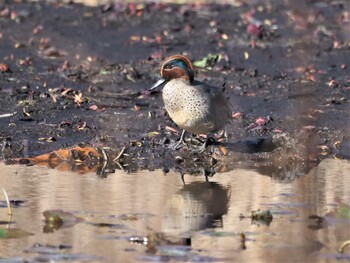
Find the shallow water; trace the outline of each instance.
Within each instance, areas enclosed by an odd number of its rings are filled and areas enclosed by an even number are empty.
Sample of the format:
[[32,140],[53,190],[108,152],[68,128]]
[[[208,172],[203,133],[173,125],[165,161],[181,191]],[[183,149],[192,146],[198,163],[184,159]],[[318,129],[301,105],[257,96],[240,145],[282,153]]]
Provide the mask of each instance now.
[[[7,259],[11,261],[24,259],[32,261],[53,260],[106,262],[167,261],[214,262],[218,261],[253,262],[328,262],[336,260],[341,255],[336,251],[341,243],[350,238],[350,220],[337,215],[339,204],[350,205],[350,163],[346,161],[327,159],[306,175],[290,183],[281,183],[250,170],[239,169],[210,177],[208,182],[201,176],[185,175],[183,183],[179,174],[171,172],[166,175],[161,171],[144,171],[134,174],[127,174],[119,170],[103,179],[93,174],[81,174],[37,167],[15,166],[0,165],[0,188],[5,188],[12,200],[24,200],[25,202],[14,210],[11,224],[0,224],[0,228],[21,229],[34,235],[9,239],[0,239],[0,262]],[[43,211],[59,209],[83,218],[82,221],[63,225],[60,229],[44,230],[45,225]],[[273,218],[269,225],[264,222],[254,222],[249,218],[241,219],[240,215],[249,216],[252,210],[271,210]],[[147,236],[159,237],[160,233],[167,235],[154,243],[155,250],[149,249],[141,242],[129,242],[133,238],[139,241]],[[0,222],[8,220],[7,209],[0,205]],[[313,214],[324,218],[323,223],[313,219],[308,219]],[[349,260],[350,249],[346,248],[342,257]],[[241,232],[245,234],[245,242],[242,242]],[[0,204],[5,198],[0,193]]]

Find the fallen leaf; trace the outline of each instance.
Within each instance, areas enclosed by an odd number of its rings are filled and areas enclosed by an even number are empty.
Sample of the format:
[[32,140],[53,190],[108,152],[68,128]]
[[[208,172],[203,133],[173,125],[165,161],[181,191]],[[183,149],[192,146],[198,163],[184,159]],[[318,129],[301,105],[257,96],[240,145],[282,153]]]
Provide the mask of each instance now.
[[264,125],[268,122],[267,121],[265,118],[261,117],[258,117],[260,118],[256,119],[255,123],[260,126]]
[[0,72],[8,72],[9,70],[9,68],[6,64],[0,63]]
[[244,59],[247,60],[249,59],[249,54],[246,50],[244,53]]
[[41,137],[37,140],[41,141],[52,142],[56,141],[56,138],[52,137]]
[[96,104],[92,105],[88,108],[91,110],[99,112],[102,112],[106,110],[105,108],[100,108],[96,105],[94,105]]
[[81,92],[78,92],[80,93],[74,95],[74,102],[80,106],[84,101],[83,96]]
[[238,112],[236,113],[232,113],[232,118],[238,118],[242,117],[242,113]]
[[330,80],[327,84],[329,87],[333,88],[337,88],[339,85],[338,81],[337,81],[333,79],[334,80]]
[[155,131],[151,132],[149,132],[146,136],[150,138],[154,137],[155,136],[161,134],[159,132]]
[[276,133],[281,133],[284,132],[280,129],[274,129],[273,132]]
[[43,28],[43,26],[41,25],[37,25],[39,26],[34,27],[32,31],[33,34],[35,35],[39,33],[40,33],[40,32]]
[[82,129],[86,128],[86,124],[88,123],[85,122],[83,122],[77,125],[77,127],[78,130],[84,130]]
[[222,155],[225,156],[229,153],[228,152],[226,148],[224,147],[225,146],[219,145],[219,149]]
[[222,58],[221,54],[212,54],[210,53],[205,57],[201,59],[194,61],[193,64],[196,67],[200,68],[204,68],[213,67],[216,63],[220,62]]
[[179,134],[179,131],[174,128],[170,127],[171,126],[167,126],[166,125],[165,130],[173,133]]
[[4,9],[0,11],[0,17],[5,17],[9,16],[10,12],[9,8],[4,8]]
[[133,42],[137,42],[141,40],[141,37],[137,35],[132,35],[131,37],[130,35],[130,40]]
[[247,33],[256,37],[260,35],[262,31],[261,29],[262,28],[256,25],[257,24],[250,23],[247,27],[246,32],[247,30]]
[[163,53],[162,51],[156,51],[152,53],[151,53],[149,57],[151,59],[160,59],[162,57]]
[[66,56],[67,54],[66,52],[59,50],[53,47],[50,47],[46,49],[42,52],[42,56],[43,55],[47,57],[54,58],[63,57],[61,56]]
[[29,57],[24,58],[26,59],[19,59],[18,63],[21,65],[23,65],[27,66],[32,64],[32,59]]

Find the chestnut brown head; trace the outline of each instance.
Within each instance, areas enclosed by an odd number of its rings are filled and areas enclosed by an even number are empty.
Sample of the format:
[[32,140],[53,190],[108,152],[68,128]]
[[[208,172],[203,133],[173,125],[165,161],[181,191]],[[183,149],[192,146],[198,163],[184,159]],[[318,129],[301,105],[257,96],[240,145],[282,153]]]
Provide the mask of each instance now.
[[194,78],[194,70],[192,64],[188,58],[182,55],[174,55],[165,59],[161,66],[160,71],[162,78],[155,83],[150,89],[150,91],[151,91],[163,84],[164,82],[169,81],[173,79],[180,78],[187,80],[188,80],[191,84]]
[[162,64],[160,69],[160,73],[163,78],[167,81],[172,80],[170,79],[181,78],[188,79],[190,83],[193,81],[194,77],[194,70],[192,64],[188,58],[182,55],[175,55],[168,57]]

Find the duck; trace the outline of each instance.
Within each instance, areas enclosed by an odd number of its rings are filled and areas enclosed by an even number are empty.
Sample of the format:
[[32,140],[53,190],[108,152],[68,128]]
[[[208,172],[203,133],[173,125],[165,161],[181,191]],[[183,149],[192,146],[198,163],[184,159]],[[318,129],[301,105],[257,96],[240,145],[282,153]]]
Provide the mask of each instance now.
[[208,145],[212,134],[222,130],[230,121],[232,117],[232,113],[228,99],[224,95],[224,91],[218,87],[212,86],[206,83],[194,79],[194,69],[190,60],[184,55],[177,54],[166,58],[161,65],[160,70],[161,78],[149,89],[152,91],[164,84],[162,96],[167,113],[176,125],[182,129],[181,135],[178,141],[171,147],[175,150],[179,149],[186,144],[185,137],[186,132],[194,134],[206,134],[207,136],[203,144],[198,148],[198,152],[203,152]]

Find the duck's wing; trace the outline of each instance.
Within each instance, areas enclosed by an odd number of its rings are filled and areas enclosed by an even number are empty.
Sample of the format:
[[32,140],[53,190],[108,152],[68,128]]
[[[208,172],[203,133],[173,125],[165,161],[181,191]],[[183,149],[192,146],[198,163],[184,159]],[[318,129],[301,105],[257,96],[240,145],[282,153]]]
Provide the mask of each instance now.
[[215,104],[215,106],[211,109],[215,109],[213,110],[219,112],[213,112],[211,113],[215,116],[224,116],[223,120],[227,120],[228,123],[232,118],[232,113],[231,106],[229,100],[225,95],[222,87],[215,87],[199,81],[194,81],[192,85],[204,91],[204,92],[208,94],[208,96],[212,98],[211,102]]
[[225,89],[224,86],[226,84],[221,85],[221,87],[217,87],[209,85],[203,82],[197,81],[196,80],[191,84],[201,90],[202,90],[212,96],[215,100],[216,101],[223,105],[227,105],[230,109],[230,105],[229,100],[226,96],[225,98],[224,89]]
[[194,80],[196,81],[193,81],[192,86],[193,86],[204,91],[205,92],[213,96],[214,97],[222,97],[227,100],[224,96],[224,94],[225,86],[224,88],[225,83],[219,87],[212,86],[207,84],[203,82],[198,81]]

